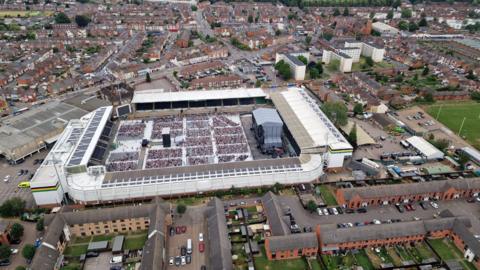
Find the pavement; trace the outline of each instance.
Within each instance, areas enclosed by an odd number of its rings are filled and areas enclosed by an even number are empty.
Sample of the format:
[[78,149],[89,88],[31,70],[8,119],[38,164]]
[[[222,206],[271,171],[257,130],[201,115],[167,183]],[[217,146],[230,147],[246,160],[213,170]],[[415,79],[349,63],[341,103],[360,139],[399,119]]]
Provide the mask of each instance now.
[[110,260],[112,257],[112,253],[110,252],[101,252],[98,257],[94,257],[86,259],[85,264],[83,269],[86,270],[108,269],[110,269],[111,263],[110,265]]

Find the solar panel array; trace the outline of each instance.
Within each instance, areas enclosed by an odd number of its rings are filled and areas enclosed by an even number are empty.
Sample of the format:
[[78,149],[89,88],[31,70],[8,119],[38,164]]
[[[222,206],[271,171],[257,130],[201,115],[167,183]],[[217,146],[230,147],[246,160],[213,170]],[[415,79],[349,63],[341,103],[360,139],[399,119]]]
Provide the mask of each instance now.
[[94,135],[97,130],[102,118],[107,108],[103,107],[96,110],[91,120],[85,130],[69,162],[68,166],[74,166],[80,164],[92,140]]
[[82,133],[83,129],[84,128],[73,128],[71,133],[68,139],[67,138],[67,142],[74,143],[76,143],[80,137]]
[[338,130],[326,116],[321,110],[318,105],[305,91],[301,90],[302,91],[299,91],[309,105],[315,112],[319,117],[325,126],[326,127],[328,128],[330,132],[335,138],[341,142],[346,142],[345,138],[342,135]]
[[173,174],[169,174],[131,178],[124,179],[120,178],[110,180],[102,182],[102,188],[143,185],[175,182],[190,181],[195,181],[213,179],[217,179],[226,177],[243,176],[250,176],[266,174],[281,173],[302,171],[302,168],[300,164],[287,164],[285,165],[278,165],[258,167],[221,170],[213,171],[201,171],[189,173]]

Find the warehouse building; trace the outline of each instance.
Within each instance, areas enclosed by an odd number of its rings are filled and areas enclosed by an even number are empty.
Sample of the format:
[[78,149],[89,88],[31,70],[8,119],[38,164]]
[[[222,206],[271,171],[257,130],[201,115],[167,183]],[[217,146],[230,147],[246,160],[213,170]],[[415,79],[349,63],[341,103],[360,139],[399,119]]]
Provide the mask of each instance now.
[[406,140],[415,151],[420,155],[424,157],[428,160],[439,160],[444,158],[444,153],[427,141],[422,137],[416,136],[412,136]]

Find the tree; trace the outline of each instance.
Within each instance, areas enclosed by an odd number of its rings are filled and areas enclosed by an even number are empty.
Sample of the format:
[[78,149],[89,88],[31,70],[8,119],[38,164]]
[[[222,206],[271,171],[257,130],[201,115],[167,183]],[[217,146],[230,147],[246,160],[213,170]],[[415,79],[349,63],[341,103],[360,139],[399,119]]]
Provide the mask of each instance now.
[[407,18],[407,19],[412,17],[412,10],[410,9],[402,9],[401,12],[401,18]]
[[281,30],[277,29],[275,32],[276,37],[277,36],[280,36],[281,34]]
[[316,69],[318,70],[319,74],[322,74],[323,72],[323,66],[321,62],[322,61],[320,61],[316,63]]
[[191,10],[195,12],[196,11],[198,10],[197,6],[192,5],[191,8]]
[[419,21],[418,26],[421,27],[428,27],[428,25],[427,21],[425,17],[424,17]]
[[469,70],[466,76],[465,77],[470,80],[476,80],[477,78],[473,72],[473,70]]
[[312,37],[310,36],[306,36],[305,41],[306,45],[309,46],[312,40]]
[[425,93],[424,99],[426,102],[431,103],[435,102],[434,98],[432,93],[427,93],[426,95]]
[[407,22],[403,20],[398,23],[398,28],[401,30],[405,31],[409,29],[409,26],[408,22]]
[[479,102],[480,102],[480,92],[473,92],[469,95],[471,95],[471,99],[476,101]]
[[71,21],[69,17],[63,12],[59,12],[61,13],[56,14],[54,19],[55,21],[55,23],[60,24],[66,24],[71,23]]
[[1,245],[0,248],[0,260],[4,260],[9,258],[12,252],[9,246],[5,245]]
[[262,84],[260,80],[256,80],[255,85],[255,87],[258,87],[256,88],[261,87],[261,83]]
[[363,114],[363,105],[360,103],[356,103],[353,109],[354,114],[357,115]]
[[24,211],[25,207],[25,201],[17,197],[8,200],[3,203],[0,207],[0,215],[3,217],[7,217],[20,216],[20,214]]
[[307,203],[306,207],[310,212],[311,213],[315,212],[318,206],[317,205],[314,200],[309,200]]
[[148,83],[152,82],[151,81],[150,73],[148,71],[146,74],[146,82]]
[[45,219],[41,218],[37,221],[36,226],[36,230],[39,231],[43,231],[44,229],[44,220]]
[[299,60],[306,65],[307,65],[308,60],[307,59],[305,56],[301,55],[300,55],[297,57],[298,59]]
[[389,10],[387,14],[387,17],[386,18],[390,20],[393,19],[394,14],[393,10]]
[[23,236],[24,232],[24,228],[21,224],[17,223],[14,223],[11,227],[9,232],[9,236],[10,236],[12,240],[18,240]]
[[373,59],[370,57],[366,57],[366,61],[365,62],[368,66],[372,67],[374,64]]
[[339,16],[341,14],[339,9],[337,8],[335,8],[333,14],[333,16]]
[[78,26],[78,27],[82,28],[88,26],[88,25],[90,22],[91,21],[89,17],[85,15],[76,15],[75,17],[75,21]]
[[278,72],[281,77],[285,80],[287,80],[291,79],[292,75],[290,68],[290,66],[282,60],[275,64],[275,68]]
[[26,270],[26,267],[22,266],[18,266],[14,269],[17,270]]
[[374,19],[376,14],[376,13],[372,11],[371,13],[370,11],[369,17],[370,19]]
[[354,146],[358,145],[357,144],[357,129],[356,122],[353,127],[352,128],[352,129],[348,135],[348,141]]
[[429,74],[429,69],[428,65],[425,65],[423,71],[422,72],[422,76],[425,76]]
[[317,68],[311,68],[309,71],[310,78],[313,79],[317,79],[320,75],[320,74]]
[[254,16],[250,15],[248,17],[248,23],[253,23],[254,19],[253,21],[253,17]]
[[397,8],[401,6],[401,0],[396,0],[392,3],[392,7],[396,9]]
[[178,204],[176,209],[177,211],[178,212],[176,213],[183,214],[186,212],[186,208],[188,208],[183,204]]
[[275,182],[275,183],[272,188],[273,188],[272,192],[276,194],[279,194],[279,191],[283,189],[284,187],[283,185],[278,182]]
[[343,16],[349,16],[350,14],[349,15],[349,11],[348,7],[345,7],[343,11]]
[[34,246],[30,244],[26,244],[23,249],[22,252],[22,256],[27,260],[32,260],[35,254],[35,248]]
[[348,110],[344,103],[342,102],[335,102],[327,101],[329,102],[324,103],[321,108],[322,110],[333,123],[338,126],[343,126],[347,124],[348,118],[347,112]]
[[410,32],[414,32],[419,29],[418,25],[415,22],[411,21],[410,20],[408,27],[408,29]]

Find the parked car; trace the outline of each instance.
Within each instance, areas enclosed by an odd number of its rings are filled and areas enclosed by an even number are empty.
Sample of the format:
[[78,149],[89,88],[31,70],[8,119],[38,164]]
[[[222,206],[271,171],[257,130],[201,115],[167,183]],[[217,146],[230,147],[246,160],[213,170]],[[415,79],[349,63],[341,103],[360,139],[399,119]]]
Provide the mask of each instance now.
[[404,206],[398,203],[396,204],[395,205],[395,206],[400,213],[403,213],[405,210]]
[[367,213],[367,209],[365,208],[358,208],[357,211],[359,213]]
[[181,226],[181,231],[182,233],[186,233],[187,229],[187,227],[185,226]]
[[199,240],[200,242],[204,241],[203,234],[204,233],[199,233]]
[[99,254],[100,253],[96,252],[90,251],[92,252],[87,252],[86,255],[87,258],[96,257],[100,256],[99,255]]
[[186,257],[185,256],[181,256],[181,265],[186,265]]
[[199,252],[202,252],[200,253],[204,252],[205,248],[205,246],[204,242],[200,242],[202,243],[199,243]]
[[170,257],[169,261],[169,265],[174,265],[174,257]]
[[175,264],[176,266],[180,266],[181,264],[181,257],[180,256],[176,256],[175,259]]
[[325,208],[322,210],[324,215],[328,216],[329,215],[329,211]]
[[181,255],[184,256],[187,254],[187,248],[184,246],[182,246],[181,249]]
[[437,203],[432,201],[431,203],[430,201],[431,206],[436,209],[440,208],[439,207]]
[[191,263],[192,259],[191,255],[187,255],[186,258],[186,263],[189,264]]
[[428,204],[422,201],[422,202],[419,203],[422,208],[422,209],[427,210],[428,208]]

